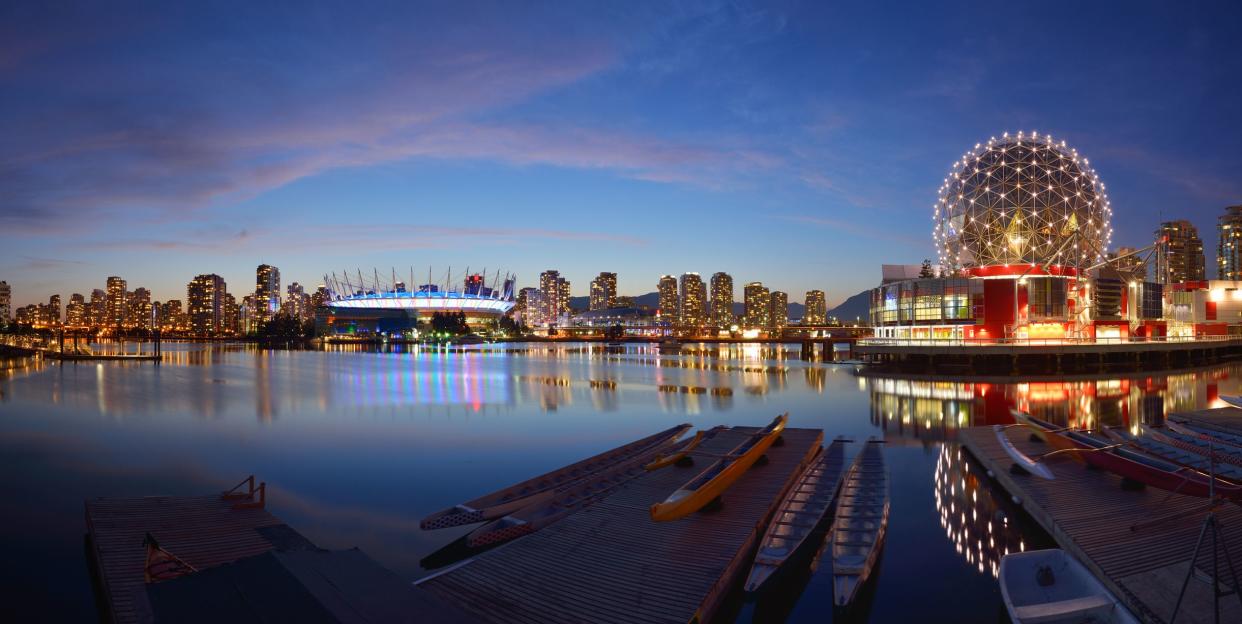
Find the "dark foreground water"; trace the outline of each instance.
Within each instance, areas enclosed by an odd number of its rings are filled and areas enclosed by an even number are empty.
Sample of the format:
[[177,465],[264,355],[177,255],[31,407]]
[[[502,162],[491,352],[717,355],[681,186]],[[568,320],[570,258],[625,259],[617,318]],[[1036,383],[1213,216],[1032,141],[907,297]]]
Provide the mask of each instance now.
[[[114,363],[60,365],[21,361],[0,361],[0,621],[90,621],[97,613],[83,550],[83,499],[96,496],[191,495],[223,490],[251,472],[269,484],[268,509],[324,548],[357,547],[411,581],[428,573],[421,560],[466,533],[471,527],[423,533],[416,524],[425,514],[684,421],[704,429],[718,424],[759,425],[788,410],[791,426],[823,428],[827,437],[884,435],[893,484],[891,522],[878,576],[856,616],[873,621],[1005,621],[994,575],[1000,556],[1009,551],[1049,545],[1046,538],[994,491],[953,442],[960,427],[1009,421],[1009,407],[1028,409],[1057,422],[1080,424],[1127,424],[1155,414],[1211,406],[1219,393],[1237,393],[1239,369],[1234,367],[1122,378],[994,383],[908,380],[860,376],[851,365],[802,362],[795,348],[692,346],[675,356],[642,346],[611,354],[587,345],[485,345],[476,352],[261,351],[241,346],[173,345],[162,365]],[[729,613],[741,621],[828,621],[832,619],[830,565],[792,577],[758,602],[733,601]],[[659,392],[663,384],[732,389],[732,396]],[[615,379],[616,389],[592,389],[592,379]],[[785,373],[750,372],[764,367],[788,369]]]

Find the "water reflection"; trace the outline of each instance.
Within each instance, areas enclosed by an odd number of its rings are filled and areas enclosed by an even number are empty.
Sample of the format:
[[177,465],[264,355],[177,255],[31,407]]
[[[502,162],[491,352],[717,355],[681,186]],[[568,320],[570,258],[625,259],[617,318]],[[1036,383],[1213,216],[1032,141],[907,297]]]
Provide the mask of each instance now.
[[869,377],[860,377],[860,386],[871,394],[871,421],[888,435],[927,440],[954,440],[959,429],[971,426],[1013,423],[1011,409],[1026,411],[1048,421],[1072,427],[1129,426],[1139,422],[1158,422],[1170,413],[1225,406],[1219,394],[1234,392],[1239,388],[1239,366],[1132,377],[1104,377],[1073,380],[1037,381],[1016,381],[1008,383]]
[[[981,574],[998,575],[1000,558],[1011,552],[1021,552],[1029,548],[1043,547],[1051,541],[1039,530],[1025,523],[1024,518],[1016,508],[1003,498],[995,498],[978,466],[966,458],[962,449],[945,445],[940,448],[934,476],[934,494],[941,527],[959,555]],[[997,490],[998,497],[1003,496],[1003,492]]]

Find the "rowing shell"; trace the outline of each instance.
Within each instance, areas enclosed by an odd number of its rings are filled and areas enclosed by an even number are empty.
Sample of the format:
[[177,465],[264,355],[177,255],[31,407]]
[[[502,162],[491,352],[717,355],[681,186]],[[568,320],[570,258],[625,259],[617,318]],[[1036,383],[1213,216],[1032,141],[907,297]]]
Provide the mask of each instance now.
[[1002,447],[1016,465],[1028,472],[1047,480],[1054,480],[1055,476],[1047,466],[1039,461],[1026,455],[1014,446],[1005,433],[1006,427],[994,424],[993,429],[998,440]]

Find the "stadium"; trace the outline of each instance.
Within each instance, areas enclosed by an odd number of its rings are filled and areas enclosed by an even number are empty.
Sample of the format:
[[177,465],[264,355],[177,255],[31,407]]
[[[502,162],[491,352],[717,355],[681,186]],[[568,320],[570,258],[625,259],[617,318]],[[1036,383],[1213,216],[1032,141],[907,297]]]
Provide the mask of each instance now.
[[438,313],[462,313],[471,329],[481,330],[492,326],[515,306],[515,275],[497,271],[489,281],[487,272],[472,273],[468,270],[455,279],[450,268],[438,281],[433,281],[430,269],[425,281],[412,289],[407,285],[415,283],[412,269],[407,282],[393,271],[387,281],[375,270],[369,277],[358,271],[338,277],[335,273],[323,276],[328,298],[317,322],[321,333],[332,335],[400,334],[405,335],[416,329],[420,320],[426,321]]

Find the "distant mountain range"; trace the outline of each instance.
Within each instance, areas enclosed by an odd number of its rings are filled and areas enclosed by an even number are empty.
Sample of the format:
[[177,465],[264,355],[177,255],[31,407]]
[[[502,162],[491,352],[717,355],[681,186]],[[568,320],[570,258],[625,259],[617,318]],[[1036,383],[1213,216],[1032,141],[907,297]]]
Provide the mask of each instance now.
[[[869,313],[870,290],[866,290],[850,297],[844,302],[828,311],[828,317],[837,317],[843,321],[852,320],[858,317],[866,318]],[[657,308],[659,304],[659,292],[650,292],[632,298],[636,305]],[[589,296],[570,297],[570,304],[571,308],[584,310],[589,308]],[[802,303],[789,303],[789,318],[800,319],[806,310]],[[740,316],[744,311],[744,302],[733,302],[733,314]]]

